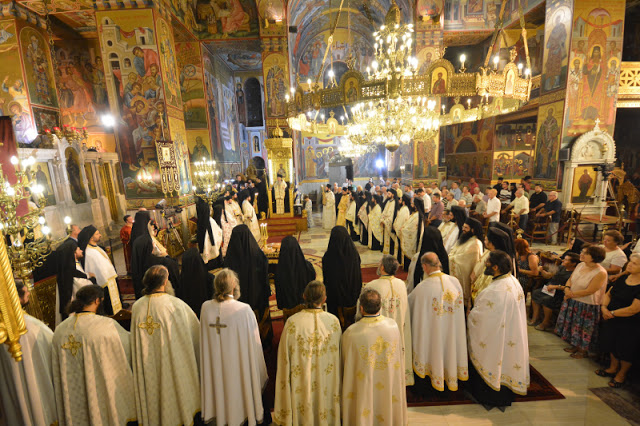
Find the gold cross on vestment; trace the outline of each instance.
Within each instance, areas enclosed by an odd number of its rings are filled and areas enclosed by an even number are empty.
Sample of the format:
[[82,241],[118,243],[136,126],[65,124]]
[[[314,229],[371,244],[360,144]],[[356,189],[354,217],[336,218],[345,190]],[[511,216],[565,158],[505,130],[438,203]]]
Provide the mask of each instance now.
[[149,335],[153,335],[153,334],[155,330],[160,328],[160,324],[154,321],[152,316],[148,315],[145,322],[142,323],[138,325],[139,328],[147,331]]
[[72,353],[70,354],[75,357],[82,346],[82,343],[75,340],[75,338],[72,334],[68,336],[68,341],[62,345],[62,349],[68,350]]
[[220,317],[218,316],[215,324],[209,324],[210,327],[215,327],[217,330],[217,334],[220,335],[221,328],[226,328],[227,326],[227,325],[220,323]]

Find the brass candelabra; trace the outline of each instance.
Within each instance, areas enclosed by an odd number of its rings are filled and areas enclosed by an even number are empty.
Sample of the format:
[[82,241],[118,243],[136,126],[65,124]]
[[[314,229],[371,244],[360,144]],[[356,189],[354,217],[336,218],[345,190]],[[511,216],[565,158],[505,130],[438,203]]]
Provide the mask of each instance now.
[[[4,244],[0,244],[0,312],[1,316],[0,327],[0,343],[5,341],[9,344],[12,355],[18,362],[21,358],[21,349],[18,337],[26,332],[15,285],[14,276],[18,277],[32,290],[33,286],[30,277],[35,267],[42,266],[47,256],[51,253],[52,245],[57,243],[49,238],[50,230],[43,215],[45,198],[41,197],[43,189],[36,181],[32,167],[35,163],[35,159],[30,157],[21,161],[16,157],[12,157],[10,161],[15,170],[15,183],[11,183],[0,165],[0,208],[2,215],[0,226],[4,239]],[[42,312],[35,293],[32,293],[28,311],[35,317],[42,318]],[[26,203],[27,210],[25,214],[19,215],[19,209],[24,208]],[[32,197],[38,197],[39,205],[32,201]],[[65,217],[65,222],[70,223],[70,219]]]
[[[0,221],[0,228],[5,237],[8,255],[14,275],[21,279],[32,290],[33,286],[30,277],[34,269],[43,265],[46,258],[51,252],[53,247],[63,240],[51,240],[50,235],[50,230],[43,215],[46,199],[41,196],[43,189],[35,180],[35,173],[31,170],[36,161],[32,156],[21,161],[12,156],[11,162],[15,168],[16,182],[12,185],[4,174],[0,165],[0,209],[3,213],[3,217]],[[35,316],[42,319],[42,313],[33,293],[28,311]],[[28,211],[19,217],[18,212],[20,204],[26,202]],[[70,218],[65,218],[65,222],[70,223]],[[31,199],[37,199],[37,203]]]
[[220,182],[220,173],[216,166],[217,164],[215,160],[208,160],[204,157],[201,161],[192,163],[193,170],[194,184],[193,186],[194,194],[205,200],[211,205],[225,193],[226,188],[227,187]]

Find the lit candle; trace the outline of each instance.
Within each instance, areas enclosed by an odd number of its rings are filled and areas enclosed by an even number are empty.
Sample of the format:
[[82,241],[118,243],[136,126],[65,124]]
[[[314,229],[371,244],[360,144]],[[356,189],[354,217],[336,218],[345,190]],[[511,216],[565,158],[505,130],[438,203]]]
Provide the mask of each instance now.
[[470,107],[471,101],[470,97],[467,101],[468,107],[469,109]]
[[461,65],[461,69],[464,69],[465,59],[466,61],[466,55],[464,54],[463,53],[460,57]]
[[494,62],[494,66],[495,70],[497,70],[500,59],[498,54],[497,53],[494,57],[493,62]]

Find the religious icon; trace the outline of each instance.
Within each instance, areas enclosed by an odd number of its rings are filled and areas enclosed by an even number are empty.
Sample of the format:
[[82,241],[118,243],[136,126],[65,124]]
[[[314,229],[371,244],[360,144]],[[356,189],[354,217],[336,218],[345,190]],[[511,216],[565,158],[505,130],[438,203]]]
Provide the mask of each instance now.
[[87,196],[81,178],[80,166],[78,159],[78,154],[73,147],[68,147],[65,152],[66,164],[66,169],[68,177],[70,190],[71,190],[72,200],[77,204],[87,203]]
[[505,95],[511,95],[514,93],[515,75],[515,71],[511,70],[509,70],[507,74],[505,88]]
[[[446,70],[442,67],[437,67],[432,73],[432,94],[445,94],[447,91],[447,84],[446,77],[447,79],[447,74]],[[436,78],[433,77],[436,76]]]
[[358,98],[358,93],[359,91],[357,86],[356,85],[357,81],[355,78],[351,78],[346,82],[345,87],[345,98],[347,103],[353,103],[357,102]]
[[593,170],[593,166],[580,166],[575,169],[572,190],[572,203],[587,203],[595,191],[597,179],[597,172]]

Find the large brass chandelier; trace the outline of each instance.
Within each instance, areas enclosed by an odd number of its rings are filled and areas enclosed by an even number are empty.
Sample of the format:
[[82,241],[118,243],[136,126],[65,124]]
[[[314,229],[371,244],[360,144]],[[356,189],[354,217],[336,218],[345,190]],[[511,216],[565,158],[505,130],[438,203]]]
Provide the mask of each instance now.
[[[314,112],[316,117],[323,108],[344,107],[346,123],[338,126],[334,134],[347,134],[352,144],[383,144],[392,152],[401,144],[416,140],[428,140],[436,136],[440,126],[478,120],[515,111],[529,100],[532,84],[527,38],[521,0],[518,4],[525,58],[518,58],[512,48],[507,62],[502,68],[500,50],[504,39],[503,20],[506,1],[502,3],[497,25],[483,66],[476,72],[467,72],[464,66],[465,58],[461,57],[462,66],[457,70],[451,62],[441,57],[433,61],[422,74],[417,71],[417,62],[413,55],[413,26],[401,24],[400,10],[393,0],[382,27],[374,34],[376,59],[368,66],[366,75],[354,69],[354,61],[348,62],[350,68],[340,79],[339,83],[323,89],[319,83],[320,72],[314,84],[306,84],[307,92],[300,83],[287,100],[289,123],[291,129],[313,134],[319,126],[308,120],[307,113]],[[444,98],[452,99],[445,108],[439,101]]]

